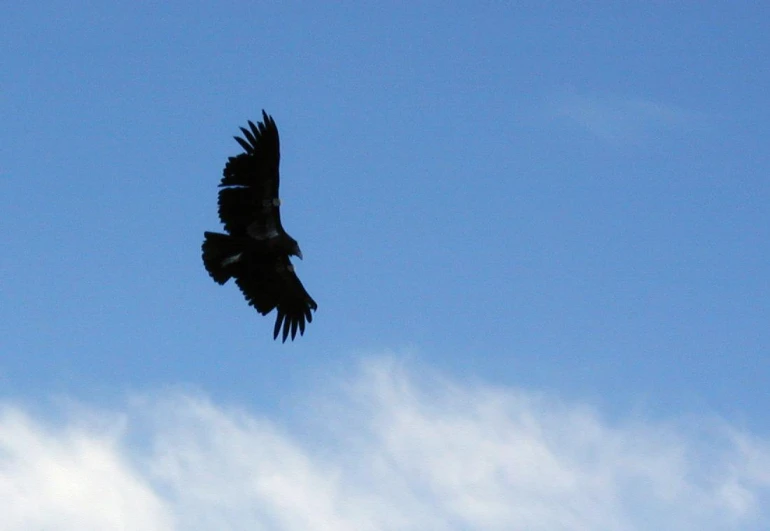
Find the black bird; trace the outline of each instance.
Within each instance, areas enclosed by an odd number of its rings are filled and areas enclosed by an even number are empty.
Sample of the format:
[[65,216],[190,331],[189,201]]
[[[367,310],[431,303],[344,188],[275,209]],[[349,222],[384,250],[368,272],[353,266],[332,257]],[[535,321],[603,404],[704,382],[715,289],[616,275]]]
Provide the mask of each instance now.
[[282,332],[283,343],[290,336],[293,341],[298,329],[301,336],[312,317],[311,310],[317,310],[317,304],[307,292],[294,271],[289,256],[303,257],[298,244],[283,228],[280,220],[279,179],[280,148],[278,131],[274,119],[262,110],[263,121],[256,125],[248,120],[249,128],[240,128],[244,137],[234,137],[244,150],[240,155],[228,158],[219,187],[219,216],[227,234],[205,232],[202,250],[204,266],[216,283],[224,284],[232,277],[248,301],[262,316],[277,309],[274,331],[274,340]]

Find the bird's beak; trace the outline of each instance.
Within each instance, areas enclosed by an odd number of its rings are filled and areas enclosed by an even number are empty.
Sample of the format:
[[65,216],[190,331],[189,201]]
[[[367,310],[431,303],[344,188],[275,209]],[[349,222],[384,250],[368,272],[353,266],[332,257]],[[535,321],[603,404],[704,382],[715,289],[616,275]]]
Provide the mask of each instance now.
[[300,260],[303,260],[303,256],[301,250],[298,249],[296,255]]

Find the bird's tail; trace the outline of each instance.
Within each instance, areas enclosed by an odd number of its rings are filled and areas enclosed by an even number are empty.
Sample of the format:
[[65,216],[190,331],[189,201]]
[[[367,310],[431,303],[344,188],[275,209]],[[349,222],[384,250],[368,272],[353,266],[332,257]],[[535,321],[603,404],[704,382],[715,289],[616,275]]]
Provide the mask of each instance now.
[[202,256],[205,268],[209,274],[217,283],[222,284],[226,283],[233,275],[233,269],[238,264],[242,257],[243,251],[243,246],[241,242],[238,238],[225,234],[209,232],[204,232],[204,241],[202,245]]

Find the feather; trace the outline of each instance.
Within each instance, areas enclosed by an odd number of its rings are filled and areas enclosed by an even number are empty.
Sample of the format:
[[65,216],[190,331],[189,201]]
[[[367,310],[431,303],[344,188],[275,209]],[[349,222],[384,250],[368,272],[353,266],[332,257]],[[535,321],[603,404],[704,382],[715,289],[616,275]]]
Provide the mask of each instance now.
[[234,136],[233,138],[240,144],[247,153],[251,153],[252,149],[250,145],[244,140],[240,137]]

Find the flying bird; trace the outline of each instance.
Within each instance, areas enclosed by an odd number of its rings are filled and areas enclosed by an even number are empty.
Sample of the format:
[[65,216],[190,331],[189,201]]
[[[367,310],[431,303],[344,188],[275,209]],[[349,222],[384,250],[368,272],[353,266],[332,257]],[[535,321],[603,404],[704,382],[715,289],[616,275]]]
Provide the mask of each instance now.
[[283,343],[289,336],[293,341],[298,330],[301,336],[318,307],[295,273],[289,256],[303,257],[298,244],[283,228],[280,217],[279,178],[280,149],[278,132],[274,119],[262,110],[263,120],[256,125],[248,120],[249,129],[241,127],[242,137],[233,137],[245,151],[227,160],[219,186],[218,211],[226,233],[204,232],[202,255],[205,268],[214,281],[223,286],[232,277],[249,304],[265,316],[273,310],[277,311],[273,334],[275,340],[281,333]]

